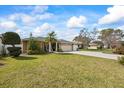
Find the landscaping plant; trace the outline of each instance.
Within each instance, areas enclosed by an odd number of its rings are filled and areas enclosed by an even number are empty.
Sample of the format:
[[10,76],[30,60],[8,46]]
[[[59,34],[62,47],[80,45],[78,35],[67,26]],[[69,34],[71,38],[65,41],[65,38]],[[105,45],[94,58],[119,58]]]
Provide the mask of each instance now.
[[31,36],[33,35],[31,34],[29,42],[28,51],[29,56],[30,55],[37,54],[44,54],[45,53],[40,47],[40,43],[39,45],[38,41],[34,40],[35,39]]
[[118,62],[122,64],[123,66],[124,64],[124,57],[119,57]]
[[7,48],[9,52],[9,55],[16,57],[20,55],[21,53],[21,47],[15,47],[16,44],[20,44],[21,42],[20,36],[16,33],[14,32],[7,32],[3,34],[2,37],[2,43],[5,45],[12,45],[12,47],[9,47]]

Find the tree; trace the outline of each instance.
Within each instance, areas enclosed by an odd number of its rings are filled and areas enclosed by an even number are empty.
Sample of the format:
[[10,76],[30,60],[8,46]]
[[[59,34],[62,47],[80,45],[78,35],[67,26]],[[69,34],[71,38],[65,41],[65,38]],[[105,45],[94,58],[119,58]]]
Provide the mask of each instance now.
[[40,47],[40,45],[39,41],[36,40],[36,39],[32,37],[32,33],[30,33],[30,36],[28,48],[28,53],[29,55],[38,54],[44,54],[45,53],[44,50],[43,51]]
[[2,35],[2,43],[5,45],[12,45],[12,47],[9,47],[7,48],[10,54],[10,55],[15,56],[15,57],[20,55],[21,53],[21,47],[15,47],[15,44],[20,44],[21,42],[20,36],[16,33],[14,32],[7,32],[3,34]]
[[90,32],[90,39],[93,41],[97,41],[98,37],[98,31],[96,27],[92,29],[94,30]]
[[73,41],[80,42],[82,43],[82,47],[87,47],[88,46],[90,41],[91,41],[90,34],[91,33],[89,33],[87,28],[83,28],[82,31],[81,29],[79,35],[74,38]]
[[2,35],[3,36],[2,41],[3,44],[8,45],[13,45],[11,46],[15,47],[15,44],[20,44],[21,42],[20,36],[16,33],[14,32],[7,32]]
[[52,46],[52,42],[53,44],[56,40],[56,35],[54,31],[53,31],[49,33],[48,34],[46,38],[46,42],[50,43],[49,44],[49,52],[52,52],[53,51]]
[[120,41],[122,39],[123,35],[123,31],[119,29],[114,29],[108,28],[110,29],[103,29],[100,33],[100,34],[99,38],[106,44],[108,48],[111,48],[117,45],[118,41]]
[[95,41],[91,42],[94,43],[98,45],[98,47],[96,48],[101,49],[105,46],[104,45],[102,41],[101,41]]

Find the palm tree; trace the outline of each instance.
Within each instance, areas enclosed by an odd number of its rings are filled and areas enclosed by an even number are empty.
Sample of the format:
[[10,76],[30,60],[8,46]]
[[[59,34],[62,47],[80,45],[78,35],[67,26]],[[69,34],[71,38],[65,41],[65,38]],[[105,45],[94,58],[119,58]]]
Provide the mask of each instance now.
[[49,44],[49,52],[52,52],[53,51],[52,47],[52,43],[56,41],[56,35],[54,31],[53,31],[49,33],[48,34],[46,38],[46,42],[50,43]]

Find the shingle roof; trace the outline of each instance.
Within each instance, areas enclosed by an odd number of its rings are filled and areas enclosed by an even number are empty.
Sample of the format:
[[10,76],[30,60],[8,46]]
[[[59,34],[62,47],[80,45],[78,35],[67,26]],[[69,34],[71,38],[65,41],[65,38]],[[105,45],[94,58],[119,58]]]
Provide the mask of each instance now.
[[[71,44],[77,44],[77,43],[69,41],[62,39],[61,39],[56,40],[60,43]],[[40,41],[45,41],[45,37],[33,37],[33,39]],[[27,41],[31,38],[25,38],[23,39],[21,40],[23,41]]]
[[[34,39],[40,41],[45,41],[45,37],[31,37]],[[27,41],[31,38],[25,38],[23,39],[21,40],[23,41]]]
[[73,44],[74,43],[66,40],[60,39],[58,39],[58,42],[63,43]]
[[[71,44],[74,43],[66,40],[60,39],[56,40],[61,43],[69,43]],[[45,37],[31,37],[34,39],[40,41],[45,41]],[[27,41],[31,38],[25,38],[23,39],[21,40],[23,41]]]

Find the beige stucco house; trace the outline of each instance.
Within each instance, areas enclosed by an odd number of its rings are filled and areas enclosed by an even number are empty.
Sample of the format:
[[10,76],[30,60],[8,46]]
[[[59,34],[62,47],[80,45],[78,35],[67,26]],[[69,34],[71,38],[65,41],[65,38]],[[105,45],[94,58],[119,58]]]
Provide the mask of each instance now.
[[88,49],[98,49],[98,44],[94,43],[90,43]]
[[101,49],[105,46],[104,45],[102,41],[93,41],[89,43],[89,45],[88,49]]
[[[52,51],[63,51],[61,52],[67,51],[65,52],[70,51],[77,51],[80,45],[79,43],[75,42],[71,42],[66,40],[61,39],[57,40],[57,41],[54,45],[54,49],[53,47],[54,50]],[[47,51],[48,51],[48,43],[45,42],[45,38],[43,37],[37,37],[34,39],[38,41],[40,46],[42,50]],[[20,45],[15,45],[18,47],[22,47],[22,53],[27,53],[28,50],[29,38],[25,38],[24,40],[23,38]],[[2,40],[1,41],[2,35],[0,35],[0,56],[2,53],[4,48],[5,50],[5,52],[8,53],[7,48],[8,47],[10,47],[10,45],[7,45],[3,47]]]
[[[77,51],[78,49],[79,44],[74,42],[67,41],[67,40],[60,39],[58,40],[57,41],[53,46],[54,46],[53,51]],[[45,38],[43,37],[33,37],[34,39],[38,41],[40,46],[42,50],[47,51],[48,51],[48,43],[45,42]],[[29,40],[31,39],[27,38],[24,38],[26,39],[22,39],[22,51],[23,53],[27,53],[28,49]]]

